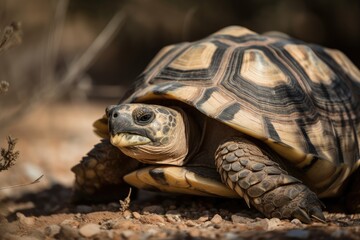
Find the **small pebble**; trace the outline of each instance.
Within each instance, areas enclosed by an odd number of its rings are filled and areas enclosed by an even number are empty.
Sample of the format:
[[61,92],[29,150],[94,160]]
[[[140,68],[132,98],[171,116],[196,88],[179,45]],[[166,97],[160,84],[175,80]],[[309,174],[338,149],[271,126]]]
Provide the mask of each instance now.
[[80,237],[78,230],[72,227],[67,225],[62,225],[60,231],[56,236],[57,239],[79,239]]
[[222,222],[222,218],[219,214],[215,214],[213,218],[211,220],[212,223],[217,224],[221,223]]
[[298,229],[294,229],[289,231],[288,231],[285,236],[291,238],[307,239],[309,238],[310,232],[307,230]]
[[267,221],[267,226],[268,224],[267,230],[274,230],[279,228],[279,225],[281,225],[281,220],[278,218],[272,218]]
[[176,215],[166,214],[165,216],[168,222],[173,223],[179,222],[177,221],[179,220],[175,218],[178,217]]
[[301,221],[299,219],[295,218],[292,220],[291,219],[291,223],[298,226],[302,226],[303,225]]
[[253,220],[251,219],[238,214],[233,214],[232,216],[231,214],[231,219],[233,223],[249,223]]
[[101,232],[99,224],[89,223],[79,228],[79,232],[82,236],[87,237],[91,237]]
[[45,226],[44,232],[46,236],[52,237],[59,233],[61,228],[59,225],[53,224],[51,225],[50,225],[46,227]]
[[35,221],[36,220],[32,217],[27,217],[23,214],[19,212],[16,213],[17,218],[21,224],[23,224],[29,226],[34,225]]
[[134,235],[134,232],[131,230],[126,230],[121,233],[122,237],[126,238],[127,239]]
[[132,215],[132,214],[129,210],[125,210],[123,213],[124,218],[126,219],[130,219]]
[[79,226],[79,221],[77,221],[73,219],[64,219],[66,220],[62,221],[60,225],[72,225],[70,226],[75,227]]
[[206,222],[209,218],[208,216],[202,216],[198,218],[198,221],[202,222]]
[[164,224],[165,221],[163,217],[159,215],[151,214],[147,215],[143,215],[140,220],[142,223],[153,224]]
[[208,227],[214,224],[210,221],[208,221],[204,222],[205,223],[201,226],[205,227]]
[[133,217],[136,219],[140,219],[141,217],[141,215],[137,212],[132,212]]
[[251,222],[247,224],[252,230],[267,230],[268,228],[268,224],[269,220],[267,219],[260,219],[254,222]]
[[194,221],[190,220],[188,220],[184,223],[188,226],[191,227],[197,226],[197,225]]

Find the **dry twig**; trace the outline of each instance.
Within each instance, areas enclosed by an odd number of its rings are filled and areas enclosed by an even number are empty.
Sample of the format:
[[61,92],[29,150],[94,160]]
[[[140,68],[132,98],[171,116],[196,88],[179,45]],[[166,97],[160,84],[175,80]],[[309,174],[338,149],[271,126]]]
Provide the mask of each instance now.
[[[0,53],[1,53],[10,48],[21,43],[21,36],[22,34],[21,27],[20,23],[14,22],[8,26],[7,25],[1,33],[1,29],[0,31]],[[0,84],[0,94],[7,92],[9,87],[9,83],[6,81],[1,81]]]
[[5,189],[9,189],[14,188],[26,186],[38,183],[44,175],[42,175],[33,181],[29,183],[27,183],[15,185],[3,187],[0,187],[0,191]]
[[14,139],[9,136],[8,139],[8,145],[7,149],[3,148],[1,148],[0,155],[0,171],[6,170],[13,166],[19,155],[19,152],[14,150],[17,140],[18,139]]
[[130,195],[131,197],[132,188],[129,188],[129,192],[127,197],[123,200],[119,200],[120,204],[120,210],[121,212],[125,212],[130,206],[130,200],[131,202]]
[[[25,114],[38,104],[46,100],[55,98],[65,92],[74,83],[79,80],[84,73],[93,63],[101,53],[105,49],[118,33],[124,24],[126,16],[122,10],[119,10],[111,19],[102,31],[93,42],[85,51],[81,56],[72,61],[68,69],[62,77],[54,76],[56,79],[56,83],[52,84],[41,89],[22,105],[20,105],[14,113],[1,119],[0,120],[2,126],[12,123],[15,115],[18,119],[21,115]],[[57,8],[57,11],[61,11],[61,14],[57,13],[55,14],[60,16],[57,18],[58,26],[62,25],[61,17],[66,17],[64,12],[67,4],[61,3]],[[49,61],[53,61],[56,57],[57,51],[53,50],[51,54],[49,54],[48,58],[53,58],[53,60],[46,59]],[[62,31],[53,31],[52,34],[58,36]],[[59,38],[57,37],[51,37],[52,40]],[[47,78],[51,78],[51,76],[43,76]],[[48,47],[54,47],[53,45]]]
[[5,81],[1,81],[0,84],[0,94],[7,92],[9,87],[9,83]]
[[21,27],[20,23],[12,22],[8,27],[7,25],[1,33],[0,38],[0,53],[12,47],[21,43],[21,36],[22,32],[21,31]]

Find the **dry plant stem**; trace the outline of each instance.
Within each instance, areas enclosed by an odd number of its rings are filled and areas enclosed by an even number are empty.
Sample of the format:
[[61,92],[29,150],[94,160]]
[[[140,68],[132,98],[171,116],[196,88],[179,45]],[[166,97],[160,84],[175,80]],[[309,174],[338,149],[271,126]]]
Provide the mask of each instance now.
[[0,156],[1,154],[0,161],[0,171],[6,170],[8,169],[15,164],[15,162],[17,159],[19,155],[19,152],[14,150],[16,143],[17,140],[16,139],[12,139],[9,135],[8,140],[8,145],[7,149],[3,148],[1,148]]
[[131,189],[130,187],[128,195],[124,200],[119,200],[120,204],[120,211],[123,212],[127,210],[130,206],[130,200],[131,202],[130,196],[132,191],[132,187]]
[[124,23],[125,16],[123,12],[119,10],[113,17],[107,25],[94,41],[89,48],[85,51],[83,55],[71,63],[70,67],[63,78],[61,79],[60,84],[61,87],[69,86],[73,82],[77,80],[89,67],[93,63],[97,57],[102,51],[105,47],[106,48],[120,30]]
[[56,62],[61,42],[64,25],[66,19],[66,15],[68,7],[68,0],[61,0],[57,2],[55,8],[54,20],[53,20],[49,30],[50,30],[49,36],[47,40],[46,47],[42,63],[42,75],[41,77],[45,84],[49,84],[50,86],[54,85],[54,81],[56,80],[55,74],[56,70]]
[[21,33],[20,23],[12,22],[8,27],[7,25],[1,33],[0,38],[0,53],[1,53],[10,48],[21,43],[21,37],[22,31]]
[[7,92],[9,87],[9,83],[5,81],[1,81],[0,84],[0,94]]
[[2,190],[15,188],[20,187],[26,186],[38,183],[44,175],[42,175],[33,181],[29,183],[27,183],[15,185],[4,187],[0,187],[0,191]]
[[13,113],[12,115],[2,118],[0,124],[4,126],[14,122],[14,115],[18,119],[23,115],[32,110],[34,106],[41,102],[48,99],[54,98],[62,94],[73,83],[80,79],[79,78],[91,65],[99,55],[108,45],[120,30],[124,23],[125,18],[125,14],[120,10],[115,14],[103,30],[94,41],[86,51],[78,58],[73,61],[65,74],[58,80],[56,85],[52,85],[44,88],[40,91],[35,94],[23,105],[19,106],[18,110]]

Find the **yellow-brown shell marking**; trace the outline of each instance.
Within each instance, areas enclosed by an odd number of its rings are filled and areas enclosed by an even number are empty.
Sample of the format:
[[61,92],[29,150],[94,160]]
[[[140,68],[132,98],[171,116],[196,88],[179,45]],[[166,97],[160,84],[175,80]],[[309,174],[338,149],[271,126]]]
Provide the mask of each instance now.
[[279,38],[257,34],[245,28],[233,26],[220,31],[194,43],[183,43],[164,48],[143,73],[137,83],[138,88],[124,102],[140,102],[157,98],[174,99],[193,106],[206,115],[222,122],[244,133],[264,141],[277,152],[301,169],[312,184],[319,189],[328,189],[320,192],[325,196],[331,195],[338,190],[341,182],[357,167],[359,159],[360,137],[360,81],[359,70],[340,52],[290,38]]

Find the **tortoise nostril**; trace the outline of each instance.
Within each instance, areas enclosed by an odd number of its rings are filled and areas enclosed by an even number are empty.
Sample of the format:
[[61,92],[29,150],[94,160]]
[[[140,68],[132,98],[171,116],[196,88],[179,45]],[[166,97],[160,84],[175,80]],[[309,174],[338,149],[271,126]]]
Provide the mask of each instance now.
[[119,116],[118,113],[114,113],[113,116],[113,118],[117,118]]

